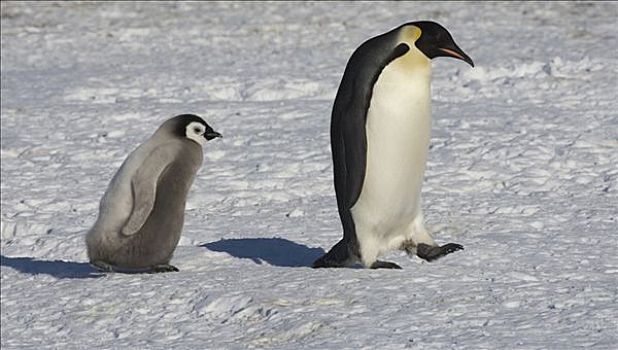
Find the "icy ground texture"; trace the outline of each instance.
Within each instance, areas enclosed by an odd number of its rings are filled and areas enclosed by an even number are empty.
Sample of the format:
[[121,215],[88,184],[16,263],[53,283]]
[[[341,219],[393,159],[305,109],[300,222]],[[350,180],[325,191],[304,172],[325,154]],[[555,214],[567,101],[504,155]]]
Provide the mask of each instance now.
[[[616,349],[618,345],[618,90],[617,3],[260,3],[129,4],[125,3],[2,3],[1,52],[2,191],[1,348],[80,349],[234,349],[257,348],[294,349]],[[342,236],[333,191],[329,136],[330,110],[348,56],[364,40],[410,20],[430,19],[443,23],[478,66],[472,69],[457,60],[437,59],[434,64],[434,121],[430,157],[423,193],[427,222],[439,242],[460,242],[466,249],[429,265],[396,252],[386,257],[404,267],[399,271],[353,269],[315,270],[307,266]],[[97,274],[88,266],[83,237],[94,221],[100,197],[123,158],[170,116],[187,112],[199,113],[225,137],[206,145],[205,161],[190,195],[183,238],[172,263],[181,268],[179,273],[152,275]]]

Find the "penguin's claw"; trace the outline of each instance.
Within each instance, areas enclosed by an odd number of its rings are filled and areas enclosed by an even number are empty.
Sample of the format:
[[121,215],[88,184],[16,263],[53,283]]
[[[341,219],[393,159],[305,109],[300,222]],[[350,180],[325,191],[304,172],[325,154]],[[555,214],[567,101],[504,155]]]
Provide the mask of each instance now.
[[459,250],[463,250],[464,248],[462,245],[454,243],[449,243],[440,247],[445,253],[445,255]]
[[156,265],[151,268],[151,273],[160,273],[173,272],[177,272],[180,270],[179,269],[172,265],[166,264],[162,264],[160,265]]
[[425,260],[430,262],[453,252],[464,249],[462,245],[454,243],[449,243],[442,246],[431,246],[423,243],[417,244],[417,256]]
[[114,272],[113,266],[101,260],[93,260],[95,261],[90,261],[90,264],[91,266],[99,271],[104,272]]
[[402,269],[398,264],[391,262],[377,260],[369,267],[372,269]]

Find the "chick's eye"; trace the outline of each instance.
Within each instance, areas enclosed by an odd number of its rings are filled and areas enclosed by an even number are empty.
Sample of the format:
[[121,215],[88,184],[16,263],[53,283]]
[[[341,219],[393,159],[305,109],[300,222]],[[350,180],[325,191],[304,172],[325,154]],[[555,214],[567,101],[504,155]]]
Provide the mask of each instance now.
[[198,128],[194,128],[194,132],[198,134],[200,133],[200,129]]

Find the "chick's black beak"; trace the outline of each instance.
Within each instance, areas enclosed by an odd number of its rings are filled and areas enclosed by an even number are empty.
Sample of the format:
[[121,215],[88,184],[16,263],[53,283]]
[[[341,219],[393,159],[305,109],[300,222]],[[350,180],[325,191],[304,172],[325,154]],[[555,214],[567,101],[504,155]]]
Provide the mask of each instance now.
[[213,130],[211,131],[207,131],[204,135],[204,136],[207,140],[211,140],[218,137],[222,137],[223,136],[219,133]]
[[451,57],[462,60],[469,64],[470,66],[474,67],[474,64],[472,60],[465,52],[455,45],[453,45],[453,47],[448,48],[444,48],[442,47],[438,48],[443,54],[445,56]]

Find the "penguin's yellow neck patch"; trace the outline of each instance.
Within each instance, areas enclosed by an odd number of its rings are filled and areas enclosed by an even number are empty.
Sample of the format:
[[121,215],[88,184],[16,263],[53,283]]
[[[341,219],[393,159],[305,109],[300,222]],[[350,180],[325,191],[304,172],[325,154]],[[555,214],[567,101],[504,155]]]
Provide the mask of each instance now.
[[415,43],[420,37],[422,33],[421,29],[413,25],[409,25],[401,28],[398,39],[398,43],[405,43],[411,48],[406,54],[396,59],[393,63],[395,63],[402,68],[409,70],[414,70],[418,69],[429,70],[431,69],[431,60],[416,47]]
[[412,25],[409,25],[402,28],[401,29],[399,37],[399,41],[407,43],[409,45],[414,45],[415,41],[420,38],[420,37],[422,33],[421,29],[417,27]]

